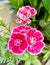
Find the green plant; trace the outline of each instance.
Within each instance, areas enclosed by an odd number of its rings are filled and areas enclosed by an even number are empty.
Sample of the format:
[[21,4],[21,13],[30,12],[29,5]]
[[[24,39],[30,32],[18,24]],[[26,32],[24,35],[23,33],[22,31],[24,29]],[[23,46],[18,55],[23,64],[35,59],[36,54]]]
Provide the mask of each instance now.
[[[10,32],[10,25],[7,26],[6,23],[2,20],[2,18],[0,18],[0,25],[2,27],[2,26],[5,27],[5,29],[7,29],[7,32],[3,33],[3,35],[0,35],[0,63],[5,63],[6,61],[7,65],[15,65],[16,64],[16,62],[19,63],[21,60],[24,60],[25,61],[25,65],[30,65],[32,63],[33,64],[41,65],[40,61],[38,60],[38,56],[35,56],[35,55],[34,56],[33,55],[31,55],[26,52],[24,54],[21,55],[13,55],[11,52],[8,51],[8,49],[7,49],[7,43],[8,43],[9,37],[11,32]],[[36,63],[36,62],[38,62]],[[2,32],[2,31],[1,31]],[[37,63],[38,63],[38,64]]]
[[[30,18],[32,21],[30,25],[31,26],[36,28],[42,32],[44,36],[45,47],[40,55],[42,54],[42,61],[40,60],[39,62],[39,54],[38,56],[34,56],[30,55],[26,52],[22,55],[14,55],[7,50],[9,49],[6,49],[6,46],[8,42],[10,33],[11,33],[10,30],[10,25],[7,26],[4,21],[0,18],[0,26],[6,27],[4,28],[7,29],[7,33],[6,31],[3,35],[0,35],[0,63],[4,63],[7,62],[7,65],[15,65],[17,60],[17,64],[18,63],[22,60],[26,61],[25,62],[25,65],[29,65],[32,64],[37,65],[41,65],[40,61],[41,62],[46,62],[49,58],[50,60],[50,0],[19,0],[21,1],[17,0],[9,0],[9,1],[14,7],[13,11],[14,10],[15,11],[19,9],[21,7],[26,5],[30,5],[31,7],[35,7],[37,10],[37,15],[33,17]],[[0,32],[1,32],[1,31],[0,30]],[[7,36],[7,37],[6,38],[6,36]]]

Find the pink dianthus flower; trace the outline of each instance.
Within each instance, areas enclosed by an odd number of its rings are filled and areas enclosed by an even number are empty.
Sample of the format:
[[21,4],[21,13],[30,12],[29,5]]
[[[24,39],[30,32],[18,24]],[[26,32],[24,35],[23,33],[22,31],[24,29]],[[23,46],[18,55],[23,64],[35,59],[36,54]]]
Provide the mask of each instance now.
[[16,16],[19,17],[19,20],[16,20],[17,23],[21,22],[19,23],[23,22],[25,24],[29,23],[28,24],[32,21],[29,19],[32,15],[33,17],[36,13],[37,15],[37,13],[36,9],[29,6],[22,6],[24,7],[20,8],[19,9]]
[[21,26],[14,27],[11,34],[10,39],[8,43],[8,49],[14,54],[20,54],[24,53],[25,50],[29,51],[27,52],[33,55],[37,55],[40,54],[45,45],[43,41],[44,39],[44,38],[41,32],[39,31],[35,28],[29,27],[31,26],[27,26],[19,25]]
[[27,41],[24,35],[23,35],[19,33],[13,33],[12,32],[11,37],[8,43],[8,50],[14,54],[16,55],[16,54],[20,55],[18,54],[23,54],[27,47]]
[[28,32],[27,35],[28,47],[27,51],[31,54],[33,55],[37,55],[41,53],[43,48],[44,48],[45,45],[43,41],[44,39],[44,38],[41,32],[37,30],[34,28]]

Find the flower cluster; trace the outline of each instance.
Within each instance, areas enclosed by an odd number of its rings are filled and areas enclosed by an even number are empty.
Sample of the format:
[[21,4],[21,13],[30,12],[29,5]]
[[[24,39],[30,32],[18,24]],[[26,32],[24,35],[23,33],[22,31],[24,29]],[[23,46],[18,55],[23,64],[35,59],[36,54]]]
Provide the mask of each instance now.
[[[9,42],[8,43],[8,50],[14,54],[23,54],[27,49],[27,52],[33,55],[37,55],[40,54],[45,45],[43,41],[44,39],[44,38],[41,32],[36,29],[37,28],[33,28],[29,26],[24,25],[26,26],[22,25],[20,25],[18,26],[13,28],[10,38]],[[29,18],[37,13],[38,12],[34,9],[36,8],[32,8],[29,6],[25,6],[21,8],[20,8],[17,13],[17,17],[18,15],[19,19],[15,21],[19,23],[24,22],[22,23],[26,24],[31,22]]]
[[29,19],[32,15],[33,16],[37,13],[36,9],[29,6],[23,6],[21,9],[20,7],[17,13],[17,17],[20,18],[15,21],[18,23],[24,22],[22,23],[26,24],[28,23],[28,24],[32,21]]
[[39,31],[35,28],[33,28],[29,26],[19,25],[21,26],[14,27],[11,34],[10,39],[8,43],[8,50],[14,54],[22,54],[26,51],[31,54],[33,55],[37,55],[40,54],[45,45],[43,41],[44,39],[44,38],[41,32]]

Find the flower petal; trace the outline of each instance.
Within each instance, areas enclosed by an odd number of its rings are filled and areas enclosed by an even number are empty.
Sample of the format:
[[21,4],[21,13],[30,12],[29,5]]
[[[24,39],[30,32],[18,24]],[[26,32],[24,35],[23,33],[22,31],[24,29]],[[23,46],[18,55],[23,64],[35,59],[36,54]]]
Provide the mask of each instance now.
[[14,44],[14,40],[10,39],[8,43],[8,49],[11,50],[13,48]]
[[39,31],[38,30],[35,34],[35,35],[37,39],[38,40],[39,40],[43,41],[44,39],[44,38],[41,32]]
[[37,55],[40,54],[40,53],[44,47],[45,46],[44,41],[43,43],[44,38],[41,32],[34,28],[30,30],[27,34],[28,47],[28,52],[33,55]]
[[15,21],[18,23],[21,23],[22,21],[23,20],[19,19]]
[[12,53],[16,55],[17,54],[22,54],[24,52],[20,50],[18,46],[14,46],[12,49]]
[[14,54],[20,54],[24,53],[24,52],[27,48],[28,45],[27,42],[26,38],[23,34],[19,33],[12,33],[10,40],[8,43],[8,50],[12,52]]
[[38,42],[37,43],[33,45],[29,45],[28,48],[28,52],[33,55],[37,55],[41,53],[43,48],[44,48],[45,45],[43,44],[45,43],[40,41]]
[[14,27],[12,31],[12,33],[19,33],[19,32],[23,34],[27,34],[27,32],[32,28],[28,26],[19,25],[21,26]]
[[35,8],[32,8],[30,11],[32,16],[36,14],[37,14],[37,12]]

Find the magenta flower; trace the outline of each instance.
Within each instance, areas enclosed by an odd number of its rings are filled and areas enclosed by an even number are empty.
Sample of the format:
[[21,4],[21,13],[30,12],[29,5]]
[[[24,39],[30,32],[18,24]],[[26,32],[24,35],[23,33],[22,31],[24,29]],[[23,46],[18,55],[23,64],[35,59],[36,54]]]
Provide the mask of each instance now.
[[[20,23],[23,22],[25,24],[29,23],[28,24],[32,21],[29,19],[32,15],[33,17],[36,13],[37,15],[37,13],[36,9],[29,6],[23,6],[21,9],[20,7],[17,13],[17,17],[19,17],[19,20],[16,20],[17,24],[19,21]],[[21,20],[22,20],[22,21],[21,22]]]
[[27,35],[28,47],[28,49],[27,49],[29,53],[33,55],[37,55],[40,54],[45,45],[43,41],[44,39],[44,38],[41,32],[37,30],[34,28],[28,32]]
[[14,54],[20,54],[24,53],[25,50],[27,50],[30,54],[35,55],[36,55],[40,54],[45,45],[43,41],[44,39],[44,38],[41,32],[39,31],[35,28],[29,27],[31,26],[27,26],[19,25],[21,26],[14,27],[12,31],[12,34],[8,43],[8,49]]
[[23,20],[28,19],[31,15],[30,11],[28,10],[30,9],[26,9],[24,5],[21,9],[20,7],[17,13],[17,16],[21,19]]
[[29,6],[25,6],[26,9],[30,11],[30,15],[32,16],[29,17],[36,15],[37,13],[36,9]]
[[25,26],[21,25],[20,26],[14,27],[12,31],[12,33],[21,33],[27,37],[26,33],[27,34],[28,33],[30,29],[33,29],[29,26]]
[[29,19],[24,19],[26,20],[18,19],[16,21],[17,23],[21,23],[24,22],[22,23],[26,25],[28,22],[28,24],[32,21]]
[[21,23],[23,21],[21,19],[17,19],[16,21],[17,23]]
[[27,41],[24,35],[23,35],[19,33],[12,33],[11,37],[8,43],[8,50],[10,51],[14,54],[20,54],[24,53],[24,52],[26,49],[28,45],[27,46]]

